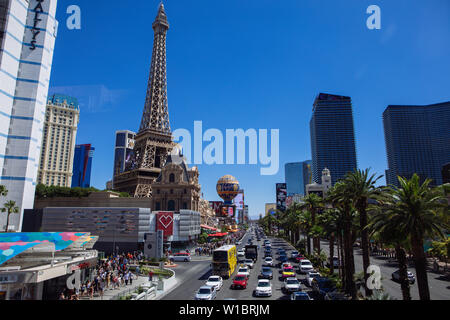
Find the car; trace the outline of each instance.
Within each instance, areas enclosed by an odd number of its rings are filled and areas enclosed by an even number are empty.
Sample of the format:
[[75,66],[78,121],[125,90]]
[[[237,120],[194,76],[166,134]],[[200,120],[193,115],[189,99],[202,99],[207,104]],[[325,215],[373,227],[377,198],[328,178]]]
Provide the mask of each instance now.
[[236,245],[239,245],[243,242],[239,240],[239,241],[236,242]]
[[302,290],[300,282],[294,277],[289,277],[291,278],[286,278],[284,281],[283,291],[286,293],[297,292],[295,291],[300,291]]
[[[395,281],[400,281],[400,270],[398,270],[393,273],[392,274],[392,280]],[[407,273],[410,284],[414,284],[415,282],[415,278],[414,274],[408,271],[407,272]]]
[[222,288],[223,284],[223,280],[222,277],[218,276],[210,276],[207,281],[205,285],[208,286],[214,287],[216,291],[218,291]]
[[312,283],[315,278],[320,277],[321,277],[320,273],[313,271],[312,272],[308,272],[306,278],[306,282],[309,287],[312,287]]
[[350,300],[344,293],[340,293],[336,291],[331,291],[333,292],[329,292],[325,295],[324,300]]
[[291,300],[313,300],[309,295],[307,292],[299,291],[298,291],[291,294]]
[[248,279],[246,276],[242,275],[237,275],[234,279],[232,284],[232,288],[235,289],[239,288],[246,289],[248,284]]
[[268,266],[272,267],[273,265],[273,261],[272,257],[268,256],[269,257],[265,257],[264,262],[265,265]]
[[278,261],[280,262],[280,266],[282,263],[289,261],[288,260],[287,256],[283,255],[278,257]]
[[249,268],[245,266],[241,266],[238,270],[237,275],[242,275],[247,277],[248,279],[250,276]]
[[208,286],[201,286],[195,296],[195,300],[214,300],[216,297],[216,291],[214,287]]
[[266,297],[271,297],[272,295],[272,285],[270,282],[270,280],[264,279],[260,280],[259,280],[256,288],[254,292],[254,296],[259,297],[265,296]]
[[239,262],[243,262],[245,259],[245,254],[241,252],[238,252],[237,257]]
[[299,262],[306,259],[307,258],[299,254],[295,259],[297,263],[301,263]]
[[175,261],[178,262],[189,262],[191,261],[191,257],[190,253],[184,252],[182,253],[176,253],[170,256],[169,255],[169,260]]
[[314,271],[314,268],[311,262],[310,261],[305,259],[305,260],[300,261],[299,266],[299,272],[303,274]]
[[321,297],[325,297],[327,293],[335,291],[336,289],[335,285],[334,285],[333,281],[325,277],[316,277],[312,282],[312,288],[314,292],[318,293]]
[[295,277],[295,273],[292,269],[292,271],[283,271],[281,277],[283,280],[291,277]]
[[254,263],[252,259],[245,259],[243,262],[243,264],[247,266],[251,269],[253,269]]
[[267,252],[264,254],[264,258],[270,257],[271,259],[272,257],[272,253],[271,252]]
[[295,274],[295,271],[293,266],[291,265],[286,265],[281,269],[283,273],[284,272],[291,272]]
[[260,279],[273,279],[273,272],[271,268],[269,267],[262,267],[260,275],[257,277]]
[[296,259],[296,258],[299,254],[299,252],[297,251],[292,251],[291,254],[291,259]]
[[281,264],[281,268],[283,269],[283,268],[288,266],[292,267],[292,266],[289,262],[285,262]]

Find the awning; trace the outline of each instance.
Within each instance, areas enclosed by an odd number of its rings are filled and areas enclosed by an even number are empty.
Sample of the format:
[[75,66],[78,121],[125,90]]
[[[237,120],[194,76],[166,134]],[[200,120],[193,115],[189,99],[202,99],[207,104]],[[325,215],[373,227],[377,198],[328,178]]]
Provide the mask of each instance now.
[[228,235],[228,233],[215,233],[217,234],[213,234],[207,235],[210,237],[222,237]]
[[217,231],[219,229],[205,225],[201,225],[201,229],[202,228],[209,230]]

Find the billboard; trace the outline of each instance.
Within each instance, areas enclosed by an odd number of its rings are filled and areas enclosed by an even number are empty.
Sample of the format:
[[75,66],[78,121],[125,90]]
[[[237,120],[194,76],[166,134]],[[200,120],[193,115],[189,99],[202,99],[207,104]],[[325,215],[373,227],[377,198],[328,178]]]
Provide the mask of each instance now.
[[236,214],[236,207],[232,205],[222,205],[220,209],[220,216],[226,218],[234,218]]
[[223,204],[223,202],[221,201],[210,201],[209,204],[210,204],[210,208],[215,212],[216,216],[220,217],[219,216],[221,215],[220,208]]
[[235,205],[237,210],[243,210],[244,208],[244,190],[240,190],[238,194],[233,201],[234,205]]
[[276,197],[277,205],[276,203],[277,210],[284,211],[286,210],[287,189],[287,187],[286,183],[279,183],[277,184],[276,185]]
[[157,212],[156,215],[157,222],[156,225],[156,231],[163,231],[164,233],[164,238],[167,238],[173,235],[173,227],[174,221],[173,216],[173,212]]

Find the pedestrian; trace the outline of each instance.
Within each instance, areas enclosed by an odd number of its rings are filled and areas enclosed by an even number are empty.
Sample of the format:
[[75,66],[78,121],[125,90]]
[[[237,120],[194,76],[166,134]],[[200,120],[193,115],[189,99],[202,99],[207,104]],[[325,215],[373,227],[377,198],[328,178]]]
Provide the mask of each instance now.
[[153,280],[153,271],[150,270],[149,273],[149,281],[152,282]]
[[130,285],[132,285],[133,277],[133,273],[132,275],[131,271],[128,272],[129,276]]
[[59,300],[66,300],[66,298],[63,291],[62,293],[61,291],[60,297],[59,295]]

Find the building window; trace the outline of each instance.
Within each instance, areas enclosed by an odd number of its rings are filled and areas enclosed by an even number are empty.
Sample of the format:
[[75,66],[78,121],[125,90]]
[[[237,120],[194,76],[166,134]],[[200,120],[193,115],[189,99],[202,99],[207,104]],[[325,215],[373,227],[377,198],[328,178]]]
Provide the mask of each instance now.
[[169,182],[172,183],[176,182],[175,181],[175,176],[172,172],[172,174],[170,174],[169,178]]
[[161,203],[160,202],[156,202],[155,206],[155,210],[157,211],[161,210]]
[[173,200],[169,200],[168,203],[168,211],[175,211],[175,201]]

